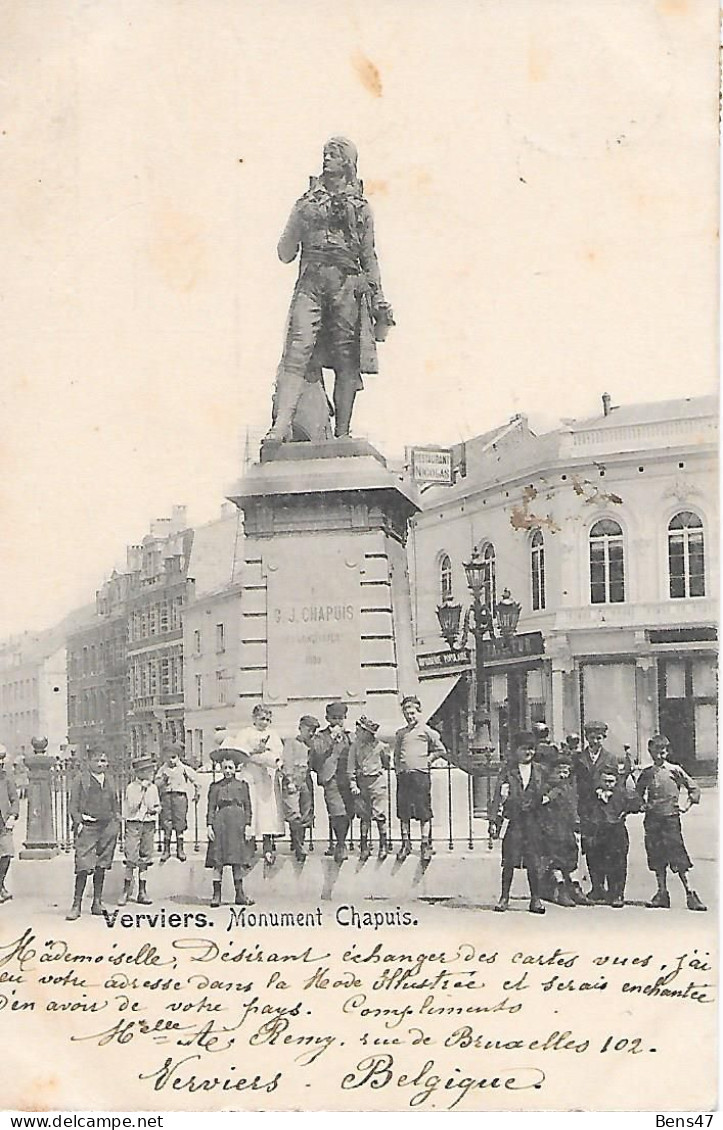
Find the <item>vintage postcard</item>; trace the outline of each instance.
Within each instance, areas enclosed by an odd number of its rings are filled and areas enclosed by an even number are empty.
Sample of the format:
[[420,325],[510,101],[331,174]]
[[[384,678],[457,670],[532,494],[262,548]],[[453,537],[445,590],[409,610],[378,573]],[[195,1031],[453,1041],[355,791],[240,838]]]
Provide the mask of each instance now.
[[718,146],[718,7],[714,0],[302,0],[140,0],[25,3],[2,2],[1,60],[3,457],[0,610],[0,1105],[8,1112],[147,1112],[246,1111],[695,1111],[704,1127],[717,1102]]

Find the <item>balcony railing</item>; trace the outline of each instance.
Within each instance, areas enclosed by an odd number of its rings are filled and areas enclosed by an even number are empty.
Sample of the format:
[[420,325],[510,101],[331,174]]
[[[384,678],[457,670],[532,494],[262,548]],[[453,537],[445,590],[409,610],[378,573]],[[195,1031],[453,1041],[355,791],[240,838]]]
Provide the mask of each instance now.
[[556,630],[566,630],[604,627],[657,628],[669,626],[692,626],[717,623],[718,603],[712,598],[693,598],[652,602],[591,605],[560,609],[556,613],[550,627]]

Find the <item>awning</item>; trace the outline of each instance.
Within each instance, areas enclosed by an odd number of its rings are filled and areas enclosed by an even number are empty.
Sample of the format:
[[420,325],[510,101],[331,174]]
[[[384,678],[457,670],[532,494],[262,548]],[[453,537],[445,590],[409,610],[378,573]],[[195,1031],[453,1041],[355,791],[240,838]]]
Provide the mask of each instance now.
[[463,672],[420,681],[419,685],[418,696],[422,705],[422,721],[427,722],[437,712],[463,677]]

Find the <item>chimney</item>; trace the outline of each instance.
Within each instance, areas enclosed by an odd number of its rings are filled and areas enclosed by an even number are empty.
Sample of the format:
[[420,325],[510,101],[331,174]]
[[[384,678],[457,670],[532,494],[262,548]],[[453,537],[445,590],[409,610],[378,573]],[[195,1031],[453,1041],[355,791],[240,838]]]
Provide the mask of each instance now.
[[129,572],[136,572],[141,569],[142,559],[142,547],[138,545],[129,545],[127,548],[127,567]]
[[602,394],[603,413],[605,417],[609,416],[611,412],[611,397],[609,393],[606,392]]
[[187,528],[187,509],[186,505],[173,505],[171,513],[171,532],[176,534]]

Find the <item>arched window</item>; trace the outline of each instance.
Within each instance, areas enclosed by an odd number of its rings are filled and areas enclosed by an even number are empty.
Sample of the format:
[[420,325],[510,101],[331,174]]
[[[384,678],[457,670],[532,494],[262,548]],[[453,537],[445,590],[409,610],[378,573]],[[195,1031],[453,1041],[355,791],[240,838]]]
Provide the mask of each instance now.
[[596,604],[625,602],[625,592],[624,544],[622,529],[618,523],[611,519],[601,519],[593,525],[589,537],[590,583],[590,591],[591,603]]
[[699,516],[690,511],[683,511],[673,517],[668,526],[668,544],[669,586],[671,598],[680,598],[705,596],[704,534],[703,523]]
[[445,553],[440,560],[439,569],[439,579],[441,603],[443,604],[451,602],[453,597],[452,568],[450,557]]
[[544,539],[542,533],[539,529],[533,533],[530,545],[531,559],[532,605],[533,610],[544,610],[546,605],[545,580],[545,558]]
[[482,591],[482,603],[492,609],[494,609],[496,602],[496,558],[494,546],[490,543],[487,543],[483,551],[482,557],[485,565],[484,580]]

